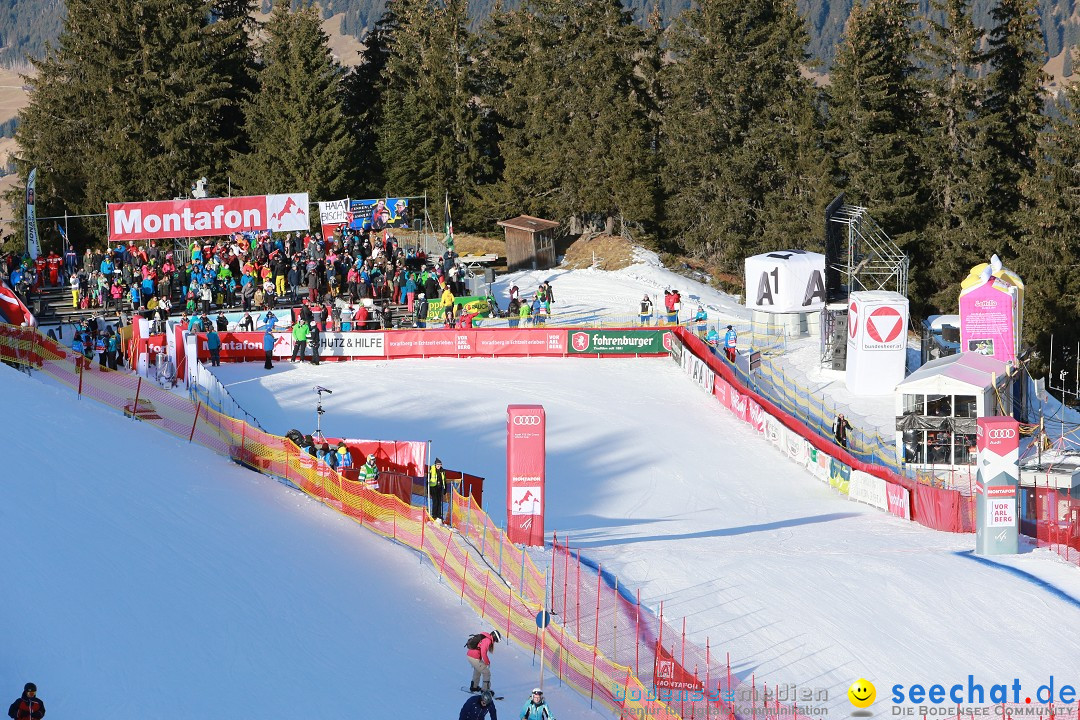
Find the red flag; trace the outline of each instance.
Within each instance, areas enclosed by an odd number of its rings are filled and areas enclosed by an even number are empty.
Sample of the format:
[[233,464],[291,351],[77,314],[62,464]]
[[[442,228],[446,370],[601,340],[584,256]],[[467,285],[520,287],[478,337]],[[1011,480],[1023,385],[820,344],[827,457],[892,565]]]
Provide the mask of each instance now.
[[658,642],[656,651],[654,671],[654,684],[657,689],[664,689],[686,691],[703,691],[703,685],[693,674],[688,672],[674,659],[673,654],[669,652]]

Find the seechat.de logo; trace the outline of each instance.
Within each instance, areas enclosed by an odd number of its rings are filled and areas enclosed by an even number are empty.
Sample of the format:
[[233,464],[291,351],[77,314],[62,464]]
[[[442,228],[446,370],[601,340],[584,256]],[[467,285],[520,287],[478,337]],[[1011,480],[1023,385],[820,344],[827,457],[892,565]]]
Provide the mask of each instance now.
[[515,416],[512,423],[516,426],[536,426],[540,424],[541,420],[540,416]]

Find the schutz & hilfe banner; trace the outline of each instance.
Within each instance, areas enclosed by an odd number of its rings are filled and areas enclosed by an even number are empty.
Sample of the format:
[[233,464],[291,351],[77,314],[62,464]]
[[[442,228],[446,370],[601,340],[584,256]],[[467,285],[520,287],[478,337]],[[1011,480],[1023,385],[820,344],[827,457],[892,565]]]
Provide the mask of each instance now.
[[109,203],[107,213],[110,242],[123,242],[136,240],[215,236],[248,231],[305,231],[309,230],[308,193],[293,193],[288,194],[141,202]]

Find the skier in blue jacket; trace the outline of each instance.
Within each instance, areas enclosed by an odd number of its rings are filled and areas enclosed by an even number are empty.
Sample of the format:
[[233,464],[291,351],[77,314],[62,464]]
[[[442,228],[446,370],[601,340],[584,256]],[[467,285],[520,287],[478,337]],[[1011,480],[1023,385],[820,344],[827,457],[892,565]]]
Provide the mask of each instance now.
[[555,720],[554,716],[551,712],[545,701],[542,689],[538,688],[533,688],[530,698],[520,713],[519,720]]
[[483,720],[488,717],[492,720],[497,720],[497,713],[494,701],[493,695],[490,690],[486,690],[477,695],[474,695],[467,700],[462,707],[459,716],[459,720]]

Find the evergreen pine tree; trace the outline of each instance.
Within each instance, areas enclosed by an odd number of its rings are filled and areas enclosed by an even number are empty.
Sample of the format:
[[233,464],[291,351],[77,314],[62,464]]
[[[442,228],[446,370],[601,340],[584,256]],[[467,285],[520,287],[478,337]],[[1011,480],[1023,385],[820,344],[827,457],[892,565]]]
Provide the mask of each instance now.
[[1016,256],[1011,264],[1025,282],[1024,336],[1035,350],[1029,368],[1037,374],[1044,372],[1049,364],[1050,339],[1052,335],[1057,353],[1063,348],[1071,352],[1080,340],[1080,325],[1075,321],[1080,315],[1080,274],[1075,270],[1080,263],[1080,88],[1074,84],[1066,89],[1059,117],[1053,121],[1049,132],[1040,133],[1036,168],[1021,188],[1023,194],[1019,236],[1014,245]]
[[926,55],[930,69],[925,113],[927,146],[926,165],[931,177],[931,200],[925,232],[921,244],[924,257],[933,256],[912,291],[934,308],[949,311],[955,307],[960,282],[974,264],[980,261],[974,252],[980,230],[974,216],[976,200],[982,191],[973,180],[973,166],[978,134],[978,116],[986,85],[979,77],[979,68],[984,59],[982,52],[983,32],[973,23],[969,0],[934,0],[934,8],[942,19],[932,22]]
[[1042,115],[1042,87],[1044,80],[1042,42],[1035,0],[1000,0],[991,13],[995,25],[990,32],[987,58],[991,69],[987,79],[988,92],[980,119],[980,140],[975,156],[976,179],[981,191],[977,197],[976,210],[983,239],[978,249],[981,261],[996,251],[1007,261],[1014,256],[1010,246],[1019,231],[1018,214],[1024,207],[1020,186],[1030,181],[1035,168],[1038,135],[1045,121]]
[[71,0],[59,46],[36,64],[29,104],[21,114],[17,137],[20,147],[20,174],[25,175],[33,165],[40,168],[39,200],[48,212],[62,208],[73,214],[104,212],[107,202],[164,199],[186,195],[194,178],[211,174],[226,151],[215,122],[228,94],[223,80],[214,73],[214,55],[219,49],[208,26],[209,6],[198,0],[136,0],[120,4],[94,0]]
[[[486,45],[495,55],[489,59],[506,80],[502,89],[484,99],[499,119],[500,151],[504,165],[501,191],[491,193],[508,203],[512,211],[569,220],[572,233],[578,226],[622,232],[652,227],[656,217],[656,187],[651,178],[655,165],[655,152],[651,145],[647,95],[637,71],[643,51],[643,34],[617,0],[534,0],[496,31],[520,39],[520,46],[490,42]],[[495,31],[489,25],[484,31],[490,35]]]
[[318,15],[313,7],[291,11],[291,0],[277,0],[265,28],[266,39],[259,48],[262,62],[258,94],[245,103],[246,132],[250,142],[250,151],[233,155],[233,183],[247,194],[308,191],[314,201],[338,199],[348,192],[347,182],[351,164],[355,161],[354,145],[345,125],[341,87],[344,71],[332,58]]
[[729,270],[736,270],[747,255],[794,245],[805,247],[821,236],[820,221],[828,179],[811,84],[799,74],[807,36],[793,4],[784,0],[705,0],[682,15],[672,28],[670,50],[673,60],[662,72],[663,120],[661,139],[666,231],[685,252],[718,260]]
[[474,223],[473,200],[477,187],[490,173],[490,159],[483,152],[482,110],[476,100],[478,80],[474,60],[474,40],[468,30],[468,5],[466,0],[448,0],[441,5],[427,0],[392,0],[389,6],[396,22],[386,38],[387,58],[382,72],[379,114],[376,127],[376,141],[386,194],[419,196],[425,193],[437,206],[448,193],[460,226]]
[[865,6],[855,5],[833,68],[830,94],[828,138],[839,173],[839,182],[847,193],[847,202],[865,206],[882,227],[912,259],[914,279],[926,268],[917,255],[916,237],[926,219],[927,184],[922,164],[922,139],[918,121],[924,105],[915,60],[917,38],[912,25],[914,5],[906,0],[870,0]]

